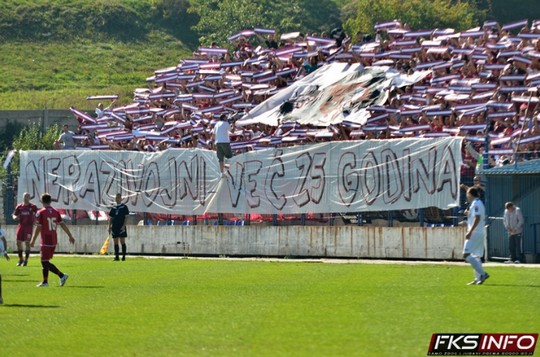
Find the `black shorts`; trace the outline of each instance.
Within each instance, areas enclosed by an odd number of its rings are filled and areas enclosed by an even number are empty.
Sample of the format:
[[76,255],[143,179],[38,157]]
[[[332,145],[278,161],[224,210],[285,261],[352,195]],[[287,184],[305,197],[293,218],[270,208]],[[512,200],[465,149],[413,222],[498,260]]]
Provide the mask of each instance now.
[[113,238],[126,238],[127,236],[127,230],[116,229],[112,229],[111,232],[112,239]]
[[225,157],[227,158],[231,158],[233,156],[231,148],[230,143],[217,143],[216,145],[216,149],[218,160],[219,162],[223,162]]

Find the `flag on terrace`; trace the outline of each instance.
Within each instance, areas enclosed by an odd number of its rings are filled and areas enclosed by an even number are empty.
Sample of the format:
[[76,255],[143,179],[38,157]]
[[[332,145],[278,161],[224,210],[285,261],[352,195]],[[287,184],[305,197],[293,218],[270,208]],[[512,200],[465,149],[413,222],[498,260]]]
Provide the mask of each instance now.
[[331,124],[338,124],[345,120],[361,124],[365,124],[371,115],[366,109],[371,106],[383,105],[386,101],[391,87],[401,87],[415,83],[427,76],[431,71],[420,71],[408,76],[386,67],[371,67],[365,68],[359,64],[333,63],[323,67],[276,94],[254,108],[244,117],[235,124],[239,126],[260,123],[275,126],[280,122],[295,121],[301,124],[308,124],[325,127]]

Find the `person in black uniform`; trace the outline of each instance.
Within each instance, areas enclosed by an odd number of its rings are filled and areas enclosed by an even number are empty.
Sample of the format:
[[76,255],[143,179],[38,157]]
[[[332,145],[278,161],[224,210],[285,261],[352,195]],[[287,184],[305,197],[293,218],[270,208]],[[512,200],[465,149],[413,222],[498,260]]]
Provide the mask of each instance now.
[[125,261],[126,251],[126,247],[125,238],[127,237],[126,222],[126,218],[129,214],[129,210],[127,206],[122,202],[122,196],[119,192],[115,197],[116,205],[112,207],[111,211],[109,213],[110,220],[109,221],[109,231],[113,239],[114,243],[114,250],[115,256],[114,261],[119,261],[119,240],[122,246],[122,261]]

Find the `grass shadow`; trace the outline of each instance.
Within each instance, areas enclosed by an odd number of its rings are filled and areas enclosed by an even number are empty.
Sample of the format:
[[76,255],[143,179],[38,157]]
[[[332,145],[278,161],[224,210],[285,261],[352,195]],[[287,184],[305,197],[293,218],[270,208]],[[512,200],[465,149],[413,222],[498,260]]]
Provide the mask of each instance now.
[[504,287],[512,287],[529,288],[540,288],[540,285],[528,284],[491,284],[487,283],[489,284],[485,284],[485,286],[489,286]]
[[32,308],[59,308],[62,306],[56,305],[51,305],[33,304],[5,304],[2,306],[7,307],[13,307]]

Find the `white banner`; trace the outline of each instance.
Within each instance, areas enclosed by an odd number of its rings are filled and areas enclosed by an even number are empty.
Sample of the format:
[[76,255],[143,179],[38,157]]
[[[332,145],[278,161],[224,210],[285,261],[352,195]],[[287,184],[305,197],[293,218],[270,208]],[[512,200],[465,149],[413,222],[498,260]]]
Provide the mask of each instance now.
[[144,153],[124,151],[21,151],[21,169],[18,187],[18,196],[20,201],[24,192],[29,192],[34,200],[46,191],[52,195],[55,207],[67,209],[106,210],[113,204],[116,193],[122,194],[131,211],[140,212],[197,215],[205,213],[238,213],[283,214],[377,211],[413,209],[432,207],[447,209],[458,205],[462,138],[448,138],[428,139],[412,138],[408,139],[335,142],[255,151],[235,156],[227,162],[230,166],[224,178],[220,178],[218,162],[214,152],[200,149],[179,149],[156,153]]

